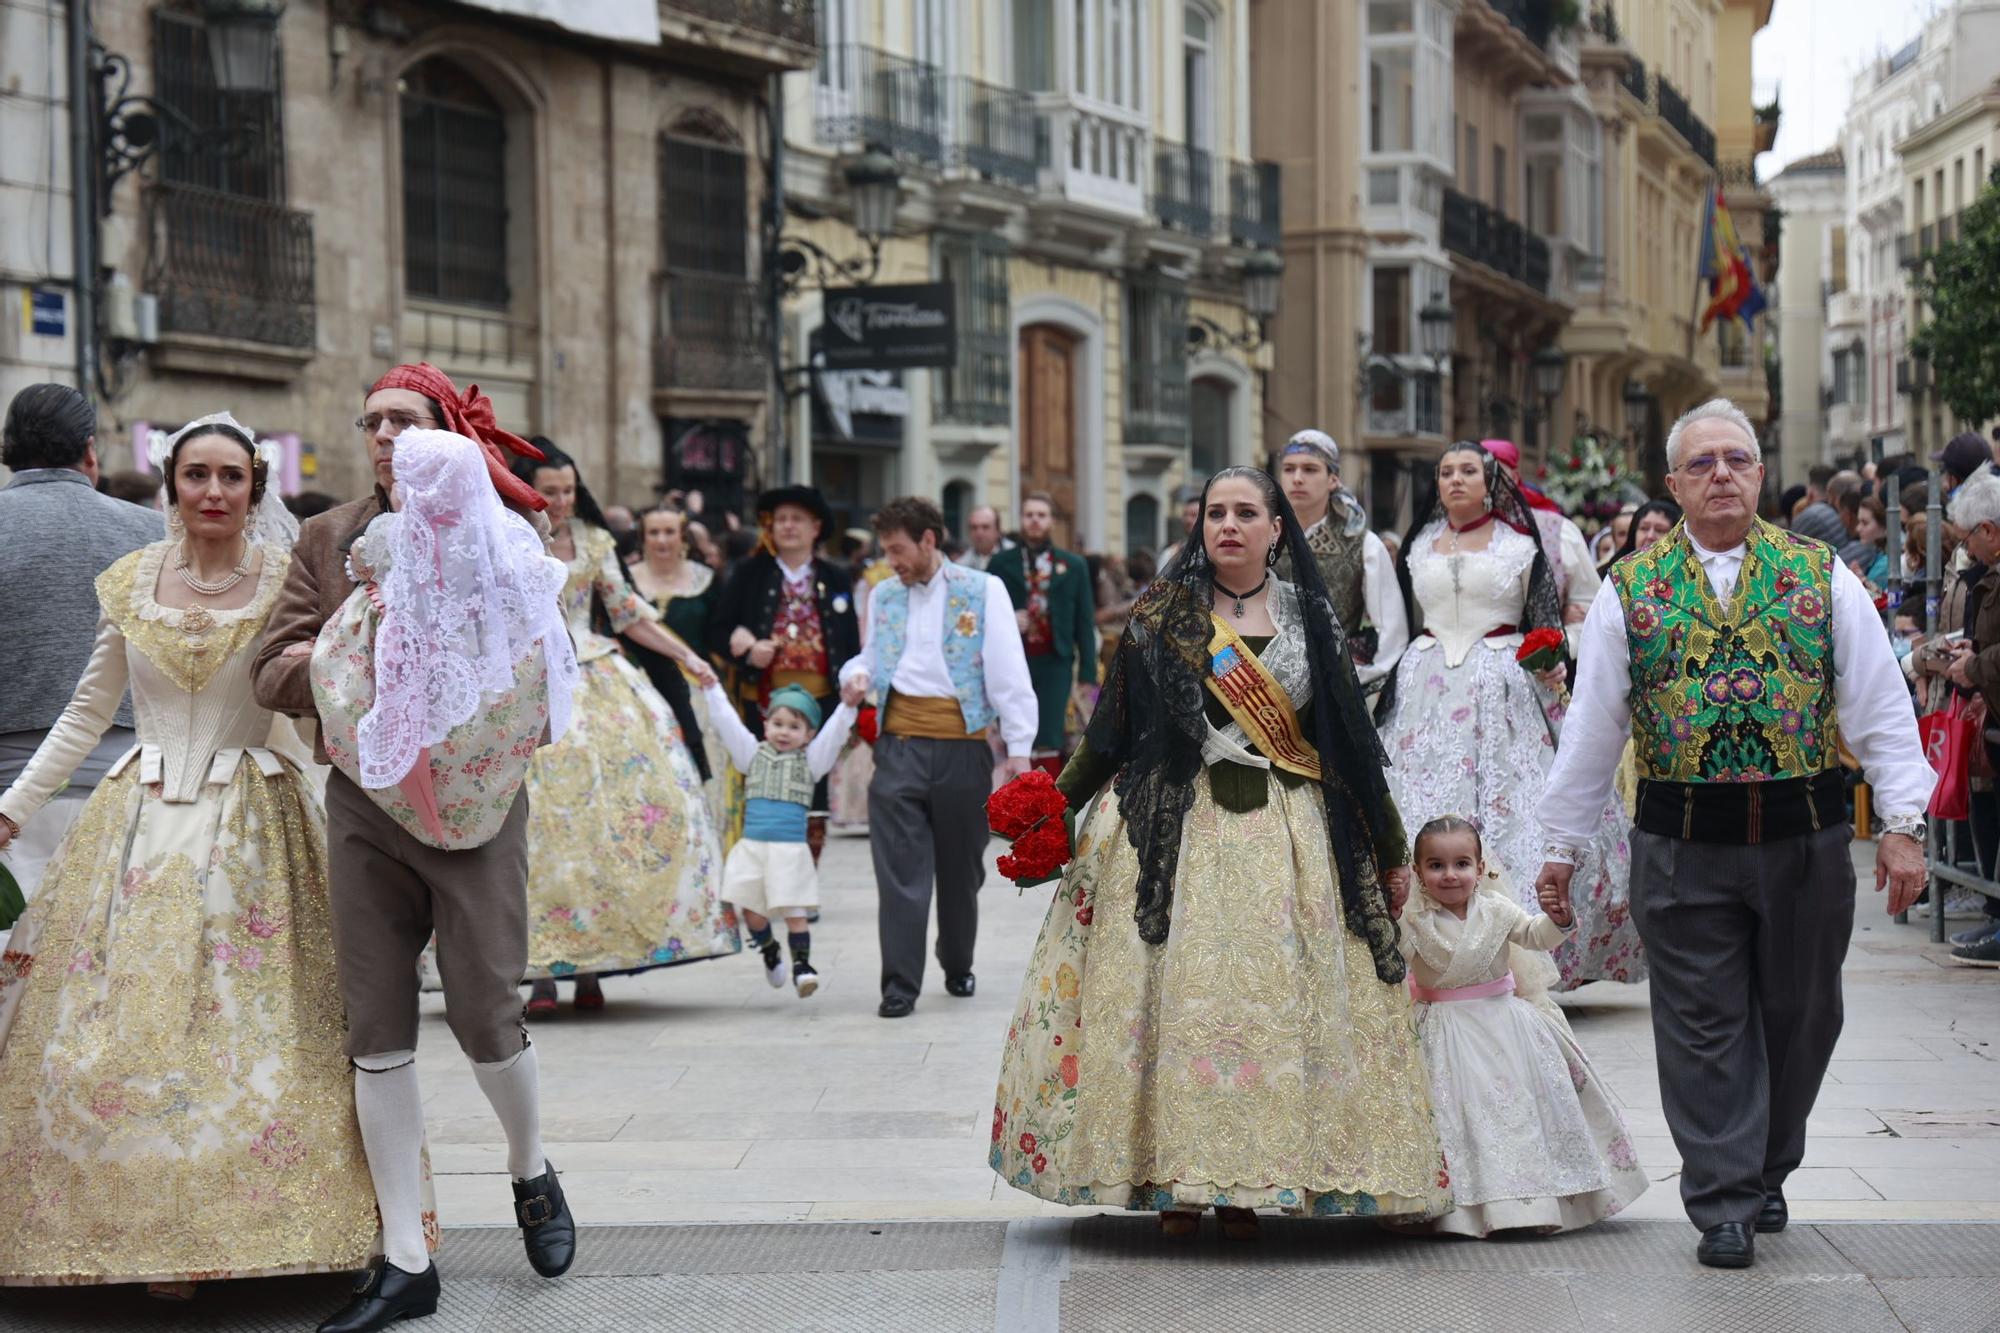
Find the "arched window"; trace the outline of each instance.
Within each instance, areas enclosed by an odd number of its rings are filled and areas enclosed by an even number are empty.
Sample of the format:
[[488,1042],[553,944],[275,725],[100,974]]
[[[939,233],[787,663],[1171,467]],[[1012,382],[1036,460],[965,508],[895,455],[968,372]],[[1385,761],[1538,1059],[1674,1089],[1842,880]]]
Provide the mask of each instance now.
[[508,255],[507,131],[503,109],[486,88],[460,65],[442,57],[432,57],[405,75],[402,99],[402,172],[406,290],[411,296],[505,308],[510,298]]
[[696,111],[680,117],[660,141],[660,214],[666,263],[670,270],[742,277],[749,273],[748,239],[751,233],[748,192],[749,162],[732,128],[712,112]]
[[1128,555],[1143,550],[1155,553],[1159,548],[1159,529],[1161,510],[1160,501],[1150,494],[1140,493],[1132,496],[1127,500],[1125,508],[1126,551]]

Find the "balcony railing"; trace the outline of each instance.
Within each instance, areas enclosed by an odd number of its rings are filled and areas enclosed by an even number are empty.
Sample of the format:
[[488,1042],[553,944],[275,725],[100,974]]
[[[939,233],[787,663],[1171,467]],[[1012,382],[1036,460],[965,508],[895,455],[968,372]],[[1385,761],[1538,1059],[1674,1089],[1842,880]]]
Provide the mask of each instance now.
[[766,316],[762,290],[754,278],[672,269],[654,277],[656,329],[654,383],[656,388],[755,391],[768,387],[770,371]]
[[1441,237],[1444,248],[1526,285],[1547,295],[1551,264],[1549,245],[1505,214],[1449,188],[1444,192]]
[[1642,103],[1648,103],[1648,74],[1644,62],[1635,54],[1628,54],[1626,67],[1621,77],[1621,84],[1629,94]]
[[946,165],[970,171],[985,179],[1032,190],[1037,180],[1037,123],[1030,95],[963,76],[952,78],[946,128],[949,135]]
[[1897,254],[1899,263],[1910,268],[1920,267],[1923,260],[1958,239],[1964,215],[1962,211],[1922,225],[1914,232],[1900,234],[1897,239]]
[[1493,9],[1538,47],[1547,44],[1551,29],[1550,7],[1546,0],[1487,0]]
[[1674,84],[1663,75],[1655,74],[1652,79],[1652,97],[1648,103],[1688,144],[1695,154],[1711,166],[1716,165],[1716,141],[1712,130],[1693,112],[1686,98]]
[[1145,214],[1151,141],[1146,115],[1126,108],[1077,97],[1039,98],[1037,145],[1038,161],[1053,173],[1053,181],[1063,198],[1135,217]]
[[1229,169],[1230,209],[1229,239],[1233,244],[1247,248],[1276,248],[1281,240],[1281,175],[1279,165],[1273,162],[1239,162],[1231,162]]
[[715,22],[734,24],[782,40],[811,47],[817,44],[815,0],[662,0],[663,7]]
[[814,76],[816,135],[822,143],[835,147],[871,145],[930,166],[942,165],[946,129],[946,91],[944,78],[934,66],[859,44],[836,44],[822,49]]
[[316,335],[315,248],[311,215],[272,203],[194,186],[165,182],[154,185],[150,197],[157,239],[148,264],[148,285],[158,297],[161,330],[297,348],[312,348]]
[[1204,149],[1163,141],[1156,141],[1152,195],[1152,210],[1164,227],[1201,237],[1208,237],[1213,231],[1215,186],[1213,159]]

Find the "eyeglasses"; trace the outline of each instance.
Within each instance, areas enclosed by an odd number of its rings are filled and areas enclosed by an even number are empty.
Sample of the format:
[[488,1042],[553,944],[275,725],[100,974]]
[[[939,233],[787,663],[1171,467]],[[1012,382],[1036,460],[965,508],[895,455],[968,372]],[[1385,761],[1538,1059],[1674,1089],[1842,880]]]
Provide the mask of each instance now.
[[390,412],[385,414],[369,414],[356,418],[353,424],[356,429],[369,436],[376,435],[385,421],[390,425],[392,437],[417,426],[433,426],[437,423],[428,418],[415,416],[402,412]]
[[1758,464],[1758,457],[1750,452],[1741,450],[1732,450],[1717,454],[1702,455],[1688,460],[1680,466],[1680,470],[1697,477],[1705,477],[1712,473],[1719,464],[1725,464],[1731,473],[1748,471]]

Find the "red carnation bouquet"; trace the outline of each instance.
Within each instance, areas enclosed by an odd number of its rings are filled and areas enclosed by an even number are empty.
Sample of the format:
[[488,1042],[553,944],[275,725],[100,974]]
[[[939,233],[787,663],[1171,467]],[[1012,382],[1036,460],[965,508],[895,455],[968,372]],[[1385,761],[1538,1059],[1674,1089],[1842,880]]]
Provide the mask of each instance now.
[[997,870],[1022,888],[1058,880],[1071,855],[1073,819],[1067,800],[1047,771],[1034,769],[1009,781],[990,796],[987,805],[990,830],[1011,843],[1010,852],[998,858]]
[[1538,628],[1527,633],[1517,651],[1517,661],[1530,672],[1540,674],[1562,665],[1564,658],[1565,636],[1560,630],[1549,628]]
[[877,707],[870,705],[858,709],[853,729],[854,734],[871,747],[877,742],[879,731],[879,719]]

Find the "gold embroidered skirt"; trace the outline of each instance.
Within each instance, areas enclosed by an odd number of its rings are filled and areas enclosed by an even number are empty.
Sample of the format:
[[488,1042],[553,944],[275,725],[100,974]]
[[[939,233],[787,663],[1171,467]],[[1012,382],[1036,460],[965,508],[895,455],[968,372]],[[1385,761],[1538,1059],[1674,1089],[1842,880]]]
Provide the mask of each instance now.
[[526,781],[528,793],[530,977],[626,972],[735,953],[741,948],[735,920],[718,898],[723,863],[710,808],[676,721],[649,679],[621,655],[612,653],[584,663],[574,696],[571,728],[560,741],[537,751]]
[[295,770],[268,779],[246,761],[226,783],[204,787],[195,803],[167,803],[140,782],[138,764],[98,787],[60,849],[0,963],[0,1164],[12,1202],[0,1215],[0,1285],[56,1285],[242,1277],[357,1268],[368,1260],[377,1232],[375,1199],[356,1123],[334,968],[322,819]]
[[1107,792],[1077,827],[1077,855],[1052,902],[1011,1024],[1000,1076],[988,1163],[1012,1186],[1054,1202],[1151,1209],[1208,1205],[1282,1208],[1312,1215],[1433,1215],[1449,1208],[1449,1194],[1405,988],[1377,980],[1368,949],[1342,925],[1321,799],[1316,789],[1273,784],[1265,807],[1238,815],[1217,806],[1204,771],[1185,827],[1168,940],[1156,948],[1139,939],[1132,915],[1139,868],[1114,796]]

